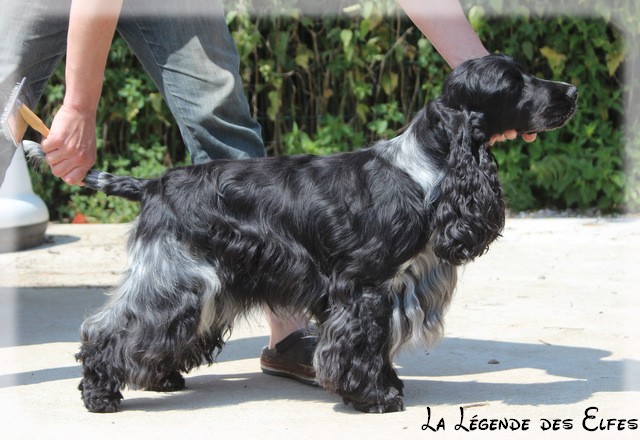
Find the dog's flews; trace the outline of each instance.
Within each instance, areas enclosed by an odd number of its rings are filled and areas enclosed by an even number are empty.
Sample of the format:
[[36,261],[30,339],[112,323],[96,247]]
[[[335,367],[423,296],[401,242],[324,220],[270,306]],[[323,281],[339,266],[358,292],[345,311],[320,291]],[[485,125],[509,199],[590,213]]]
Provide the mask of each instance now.
[[82,348],[77,357],[83,362],[82,396],[88,410],[98,412],[117,411],[124,386],[170,391],[185,386],[180,373],[212,361],[237,316],[265,303],[278,313],[307,313],[318,321],[320,334],[314,362],[318,383],[364,412],[382,412],[403,410],[403,385],[392,365],[393,357],[404,343],[433,343],[442,334],[443,316],[456,285],[456,268],[484,253],[503,228],[505,210],[495,162],[487,146],[490,135],[513,128],[522,133],[545,131],[562,125],[576,110],[577,89],[571,85],[534,78],[506,56],[490,56],[465,62],[448,76],[441,96],[422,109],[402,135],[359,151],[323,157],[303,156],[213,162],[203,165],[172,169],[159,179],[143,180],[91,171],[85,181],[88,187],[141,202],[141,212],[129,238],[129,268],[105,308],[82,323]]

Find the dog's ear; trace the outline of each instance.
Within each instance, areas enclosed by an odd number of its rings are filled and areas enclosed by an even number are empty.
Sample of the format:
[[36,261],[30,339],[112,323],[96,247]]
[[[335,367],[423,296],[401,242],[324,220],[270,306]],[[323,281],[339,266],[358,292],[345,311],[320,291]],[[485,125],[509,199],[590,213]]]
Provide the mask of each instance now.
[[440,192],[433,223],[433,245],[435,254],[442,260],[454,265],[462,265],[487,251],[489,244],[499,236],[504,226],[505,214],[505,207],[496,163],[488,148],[482,115],[474,112],[461,111],[455,114],[449,123],[451,144],[447,159],[446,169],[440,185]]

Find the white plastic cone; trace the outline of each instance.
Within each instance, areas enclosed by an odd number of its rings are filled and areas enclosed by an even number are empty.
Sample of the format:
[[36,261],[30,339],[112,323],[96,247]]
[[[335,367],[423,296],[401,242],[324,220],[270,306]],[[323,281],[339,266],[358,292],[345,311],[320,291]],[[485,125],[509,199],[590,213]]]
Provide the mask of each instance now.
[[46,229],[49,219],[49,212],[41,198],[34,193],[22,148],[18,148],[6,173],[4,181],[0,187],[0,252],[9,252],[37,246],[43,243]]

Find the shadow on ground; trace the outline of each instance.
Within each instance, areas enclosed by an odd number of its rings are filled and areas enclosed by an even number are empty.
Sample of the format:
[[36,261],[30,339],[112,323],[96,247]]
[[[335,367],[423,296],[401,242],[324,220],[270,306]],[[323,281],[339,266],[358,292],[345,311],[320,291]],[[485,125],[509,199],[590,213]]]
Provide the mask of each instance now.
[[[599,392],[625,392],[625,368],[639,369],[638,361],[608,360],[611,352],[592,348],[479,340],[463,338],[447,338],[431,352],[405,353],[398,359],[399,374],[405,382],[405,401],[408,406],[435,405],[463,405],[470,402],[498,401],[515,405],[555,405],[580,402]],[[336,399],[320,389],[260,374],[257,357],[266,341],[265,335],[231,340],[217,359],[219,364],[205,370],[198,370],[187,379],[187,389],[176,393],[150,393],[148,398],[138,393],[129,400],[126,390],[123,408],[154,411],[203,408],[232,405],[247,401],[278,399],[321,400]],[[84,317],[104,303],[104,288],[38,288],[0,289],[0,309],[12,313],[13,332],[2,331],[0,347],[25,346],[78,341],[78,329]],[[0,375],[0,387],[40,384],[81,377],[80,366],[72,366]],[[225,363],[255,358],[257,372],[243,373],[229,373]]]

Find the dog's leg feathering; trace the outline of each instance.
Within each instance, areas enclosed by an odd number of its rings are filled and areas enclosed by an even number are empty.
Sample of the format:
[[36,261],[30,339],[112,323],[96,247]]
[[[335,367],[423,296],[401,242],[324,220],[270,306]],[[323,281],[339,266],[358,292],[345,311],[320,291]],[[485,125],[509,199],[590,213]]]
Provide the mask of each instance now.
[[197,260],[185,247],[170,237],[160,237],[153,242],[145,242],[134,234],[131,239],[129,249],[131,265],[108,305],[100,312],[85,320],[81,328],[82,346],[77,358],[83,363],[83,377],[80,387],[85,405],[92,412],[117,412],[122,397],[120,390],[126,386],[156,391],[172,391],[184,388],[184,381],[179,372],[185,372],[204,363],[212,363],[215,352],[222,347],[224,334],[231,325],[228,321],[214,317],[203,318],[202,308],[211,306],[210,298],[219,296],[221,288],[214,269],[208,262]]
[[384,299],[386,295],[376,292],[363,292],[360,298],[348,304],[339,303],[333,304],[327,321],[323,323],[319,342],[314,358],[317,382],[325,389],[341,396],[346,404],[351,404],[359,411],[370,413],[398,412],[404,410],[403,399],[403,383],[398,377],[391,363],[388,344],[389,323],[388,318],[389,307]]

